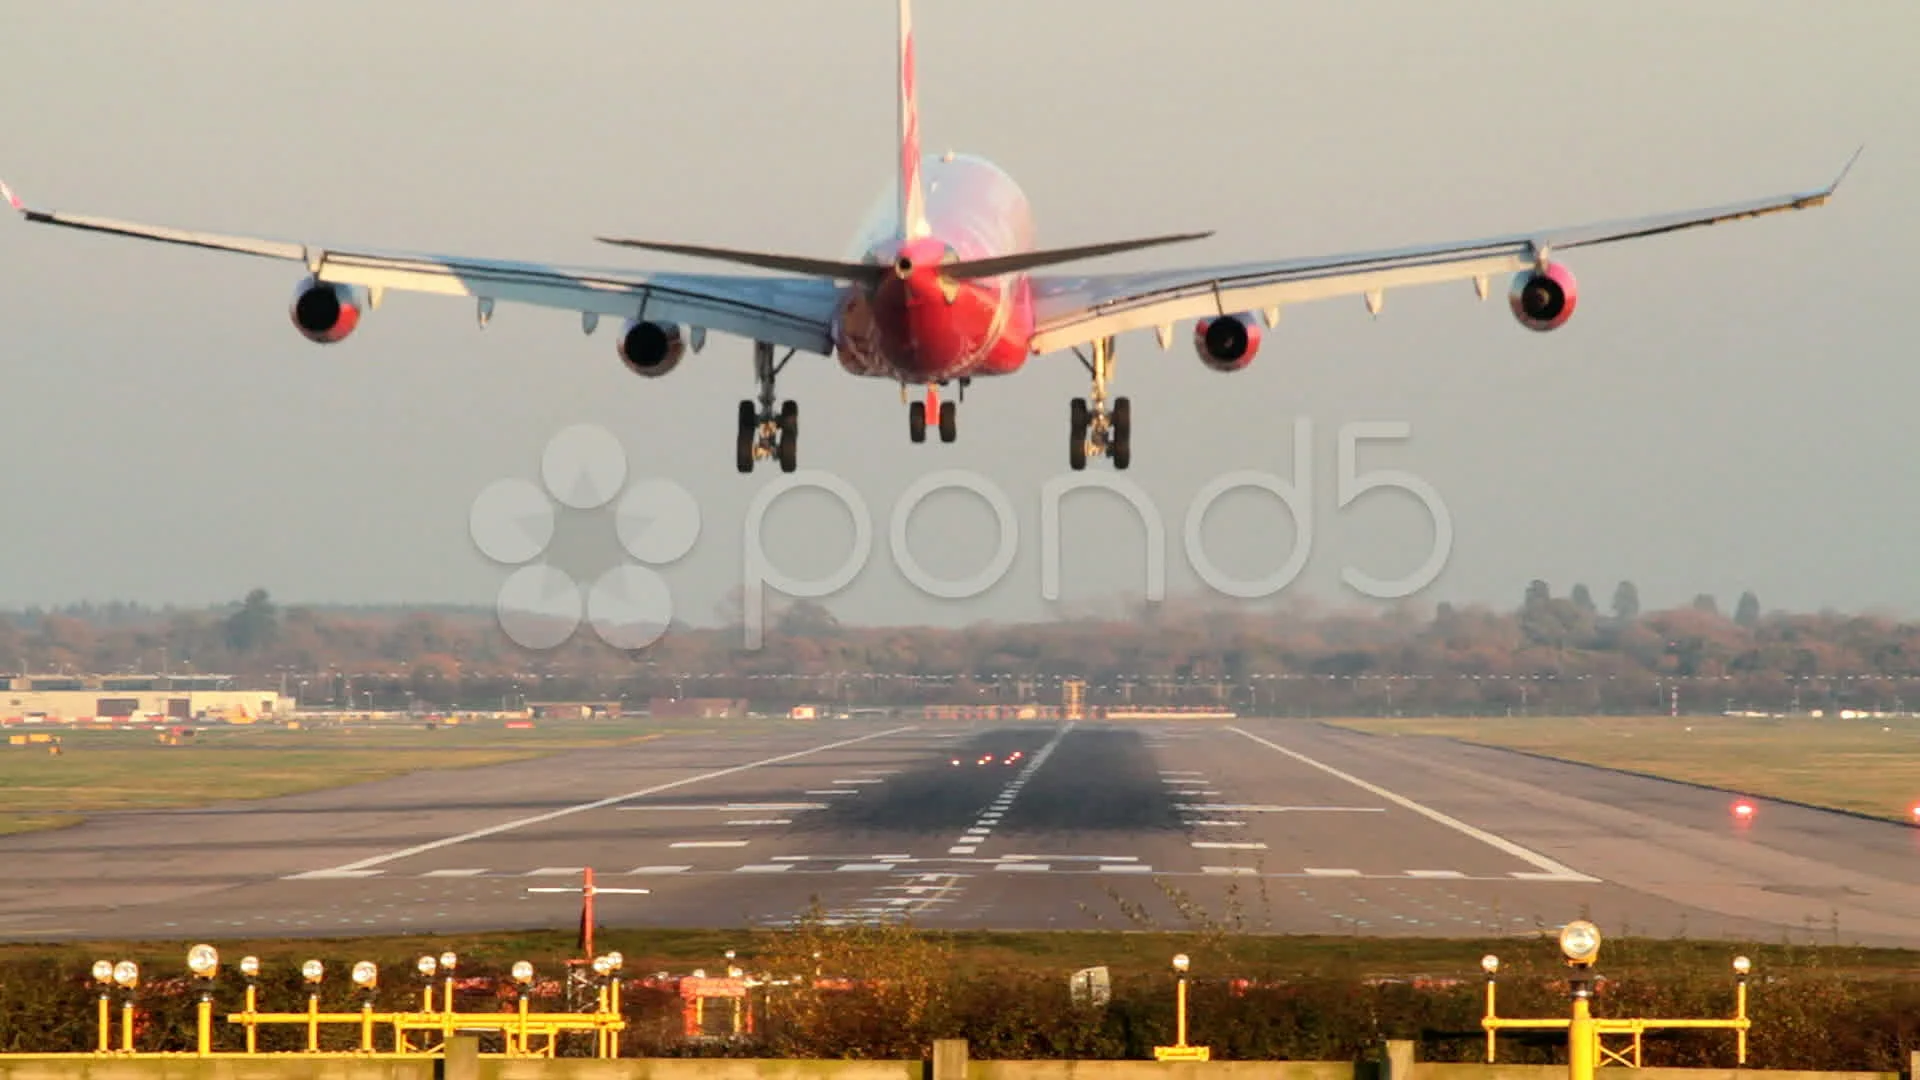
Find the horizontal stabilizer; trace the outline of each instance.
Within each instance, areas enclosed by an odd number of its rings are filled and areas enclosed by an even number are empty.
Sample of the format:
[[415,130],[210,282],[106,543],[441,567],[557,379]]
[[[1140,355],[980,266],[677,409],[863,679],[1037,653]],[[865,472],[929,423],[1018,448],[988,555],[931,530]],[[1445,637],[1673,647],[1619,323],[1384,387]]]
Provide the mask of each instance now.
[[664,243],[621,238],[598,237],[600,241],[608,244],[724,261],[771,270],[854,281],[877,281],[886,273],[888,268],[870,264],[694,245]]
[[954,262],[941,266],[944,276],[959,279],[987,277],[1028,271],[1043,267],[1173,243],[1205,238],[1212,235],[1211,231],[1117,241],[1085,246],[1025,252],[987,258]]
[[[718,260],[765,269],[874,284],[897,269],[895,267],[762,252],[621,238],[599,237],[601,243]],[[943,263],[939,268],[942,275],[952,280],[1000,276],[1090,258],[1208,237],[1211,231],[1125,240],[1075,247],[1016,253],[1000,256]]]

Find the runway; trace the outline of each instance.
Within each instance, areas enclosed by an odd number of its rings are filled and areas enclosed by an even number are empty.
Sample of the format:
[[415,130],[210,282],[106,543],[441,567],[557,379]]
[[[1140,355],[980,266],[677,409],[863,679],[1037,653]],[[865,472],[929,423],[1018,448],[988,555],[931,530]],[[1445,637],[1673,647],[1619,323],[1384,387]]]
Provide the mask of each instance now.
[[816,906],[828,921],[897,920],[954,929],[1191,929],[1207,923],[1263,933],[1476,937],[1531,933],[1585,915],[1611,933],[1920,947],[1920,829],[1761,801],[1751,822],[1735,819],[1722,793],[1428,738],[1367,736],[1311,722],[1242,720],[1230,723],[910,724],[793,723],[770,736],[692,735],[481,769],[427,773],[329,791],[200,810],[102,815],[72,829],[0,839],[0,939],[236,938],[572,927],[580,902],[569,889],[590,866],[603,888],[651,890],[599,897],[603,926],[715,927],[788,925]]

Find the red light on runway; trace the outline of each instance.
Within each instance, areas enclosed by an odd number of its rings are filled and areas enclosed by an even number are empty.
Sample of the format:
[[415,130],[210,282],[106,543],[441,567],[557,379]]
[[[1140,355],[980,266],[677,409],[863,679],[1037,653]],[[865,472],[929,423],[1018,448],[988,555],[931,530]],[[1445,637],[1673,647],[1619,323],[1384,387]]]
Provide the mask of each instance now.
[[1755,814],[1755,807],[1750,801],[1742,799],[1735,802],[1732,808],[1733,815],[1742,820],[1750,820]]

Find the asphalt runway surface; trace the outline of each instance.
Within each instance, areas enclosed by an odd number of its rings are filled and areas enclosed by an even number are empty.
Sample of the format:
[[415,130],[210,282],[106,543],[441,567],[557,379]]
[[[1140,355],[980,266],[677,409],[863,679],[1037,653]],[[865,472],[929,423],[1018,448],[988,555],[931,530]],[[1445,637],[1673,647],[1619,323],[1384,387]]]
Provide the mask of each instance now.
[[1311,722],[1242,720],[1229,723],[915,724],[793,723],[768,736],[689,735],[480,769],[427,773],[310,794],[195,810],[106,814],[61,831],[0,838],[0,940],[277,937],[446,932],[577,925],[580,898],[572,890],[589,866],[606,892],[597,901],[601,926],[722,927],[788,925],[816,910],[831,922],[889,920],[960,929],[1187,929],[1209,924],[1265,933],[1472,937],[1535,933],[1584,915],[1612,934],[1920,947],[1920,829],[1759,800],[1751,821],[1734,817],[1727,794],[1426,737],[1367,736]]

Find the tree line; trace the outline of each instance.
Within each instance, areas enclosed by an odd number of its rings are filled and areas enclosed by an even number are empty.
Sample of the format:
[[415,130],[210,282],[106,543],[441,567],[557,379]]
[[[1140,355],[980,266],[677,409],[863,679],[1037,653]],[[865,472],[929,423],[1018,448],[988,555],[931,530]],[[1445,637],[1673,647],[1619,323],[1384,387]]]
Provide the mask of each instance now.
[[1909,710],[1920,689],[1920,623],[1869,613],[1764,611],[1755,593],[1742,593],[1729,616],[1710,594],[1681,607],[1644,612],[1632,582],[1618,583],[1604,611],[1584,584],[1562,594],[1535,579],[1512,609],[1452,604],[1338,611],[1296,598],[1264,609],[1172,600],[1034,623],[942,627],[844,625],[817,601],[795,601],[775,612],[760,649],[746,649],[736,604],[730,626],[676,626],[646,650],[618,650],[601,642],[587,625],[554,650],[523,649],[502,633],[492,609],[281,606],[262,588],[233,603],[194,609],[107,603],[0,613],[0,669],[16,672],[226,674],[243,687],[280,689],[313,706],[514,708],[542,700],[645,700],[657,696],[746,698],[766,709],[802,702],[862,706],[1059,703],[1064,679],[1085,679],[1089,704],[1216,704],[1283,715],[1406,713]]

